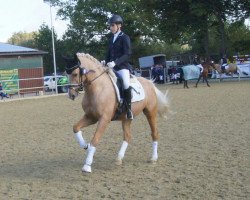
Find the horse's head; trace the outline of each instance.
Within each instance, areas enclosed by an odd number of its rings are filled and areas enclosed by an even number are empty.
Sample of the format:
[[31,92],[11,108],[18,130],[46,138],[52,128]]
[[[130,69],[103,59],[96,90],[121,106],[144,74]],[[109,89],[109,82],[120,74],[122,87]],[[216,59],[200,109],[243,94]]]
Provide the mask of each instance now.
[[69,78],[70,84],[68,92],[69,98],[73,100],[78,96],[79,92],[83,90],[83,88],[90,84],[94,80],[93,75],[94,74],[100,70],[101,66],[102,66],[100,62],[88,54],[81,53],[77,53],[75,57],[75,58],[64,58],[67,64],[66,68],[66,72],[67,72]]

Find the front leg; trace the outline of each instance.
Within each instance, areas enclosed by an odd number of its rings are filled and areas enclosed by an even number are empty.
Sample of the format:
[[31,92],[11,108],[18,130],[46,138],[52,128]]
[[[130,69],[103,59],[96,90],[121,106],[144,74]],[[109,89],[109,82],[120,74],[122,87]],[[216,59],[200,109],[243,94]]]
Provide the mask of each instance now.
[[98,123],[96,131],[92,140],[90,144],[88,144],[87,159],[86,157],[85,163],[82,169],[83,172],[92,172],[91,167],[93,160],[94,155],[96,150],[96,147],[98,144],[102,135],[103,135],[108,124],[111,120],[111,119],[105,117],[101,117]]
[[195,87],[197,88],[199,82],[202,76],[200,75],[196,83]]
[[82,128],[86,127],[97,122],[97,120],[94,120],[90,118],[85,115],[84,115],[82,119],[77,122],[73,127],[73,131],[75,134],[76,139],[79,144],[81,148],[87,149],[88,148],[87,143],[84,139],[82,134],[84,133],[81,131],[81,127]]

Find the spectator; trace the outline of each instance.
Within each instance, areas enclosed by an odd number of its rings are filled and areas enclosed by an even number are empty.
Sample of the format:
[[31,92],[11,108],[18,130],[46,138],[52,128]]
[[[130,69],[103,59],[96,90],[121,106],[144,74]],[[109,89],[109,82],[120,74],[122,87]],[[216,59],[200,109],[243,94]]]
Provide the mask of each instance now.
[[3,92],[3,87],[1,82],[0,85],[0,96],[2,100],[4,97],[9,98],[7,94]]

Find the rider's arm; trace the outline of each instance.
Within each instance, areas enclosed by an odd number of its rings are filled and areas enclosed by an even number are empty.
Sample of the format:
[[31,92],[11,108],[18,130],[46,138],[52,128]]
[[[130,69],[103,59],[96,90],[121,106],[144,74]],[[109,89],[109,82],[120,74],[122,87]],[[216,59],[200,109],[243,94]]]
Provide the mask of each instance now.
[[107,55],[106,56],[105,60],[105,64],[109,62],[110,62],[110,49],[109,48],[111,47],[108,47]]

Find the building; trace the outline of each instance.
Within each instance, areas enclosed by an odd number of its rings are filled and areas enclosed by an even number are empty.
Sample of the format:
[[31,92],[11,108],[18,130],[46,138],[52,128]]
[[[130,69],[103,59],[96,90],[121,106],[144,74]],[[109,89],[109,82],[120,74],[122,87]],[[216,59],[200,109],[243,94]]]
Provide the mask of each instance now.
[[4,90],[8,93],[11,94],[17,93],[22,94],[43,91],[43,78],[44,74],[43,65],[43,55],[47,54],[47,52],[42,51],[30,48],[23,47],[0,42],[0,81],[2,82]]

